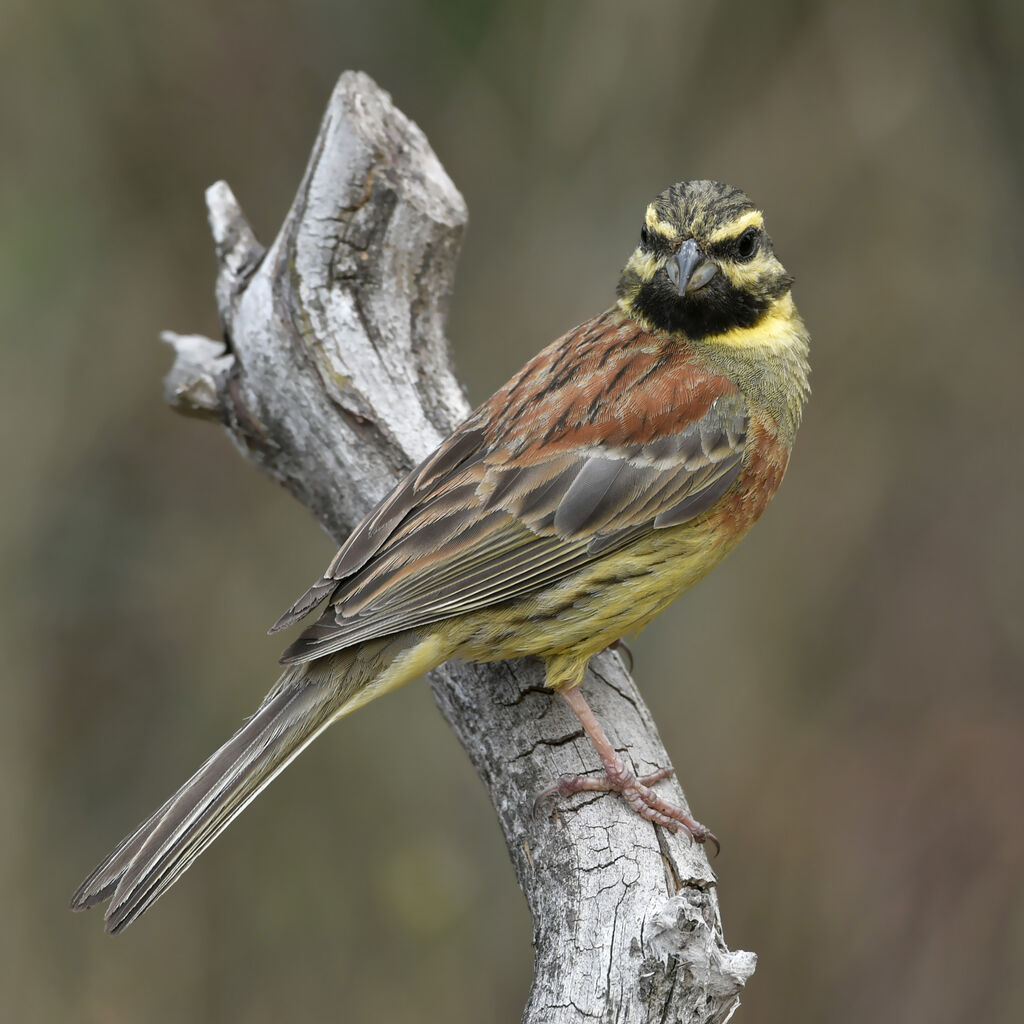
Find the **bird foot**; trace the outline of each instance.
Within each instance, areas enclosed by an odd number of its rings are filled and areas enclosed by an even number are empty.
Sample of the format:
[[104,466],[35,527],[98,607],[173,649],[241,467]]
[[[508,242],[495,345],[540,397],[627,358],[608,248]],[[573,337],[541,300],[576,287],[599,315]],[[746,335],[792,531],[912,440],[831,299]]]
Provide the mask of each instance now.
[[617,652],[622,658],[626,666],[628,672],[632,674],[634,667],[634,658],[631,649],[623,639],[619,638],[611,643],[606,649],[609,651]]
[[674,768],[668,767],[639,778],[619,760],[619,764],[608,767],[604,776],[565,775],[537,796],[535,808],[544,801],[556,795],[567,797],[580,792],[616,792],[621,794],[632,809],[643,818],[662,826],[674,834],[684,829],[693,841],[702,844],[709,842],[714,844],[716,856],[720,849],[720,843],[713,833],[705,826],[686,814],[680,807],[663,799],[650,788],[653,784],[674,774]]

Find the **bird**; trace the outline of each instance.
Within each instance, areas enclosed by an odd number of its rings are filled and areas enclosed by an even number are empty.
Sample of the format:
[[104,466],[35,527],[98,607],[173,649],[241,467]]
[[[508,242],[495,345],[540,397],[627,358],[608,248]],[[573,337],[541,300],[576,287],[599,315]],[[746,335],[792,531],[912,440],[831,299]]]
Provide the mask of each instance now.
[[613,305],[548,345],[467,418],[357,525],[320,578],[278,620],[271,633],[321,611],[282,654],[283,673],[253,715],[187,782],[101,862],[73,895],[71,909],[82,910],[106,901],[105,928],[117,934],[150,908],[255,797],[332,723],[452,658],[484,662],[531,656],[542,659],[547,686],[575,712],[601,763],[602,774],[562,778],[541,795],[613,790],[654,824],[718,845],[714,833],[654,791],[671,767],[638,779],[616,750],[579,689],[590,658],[641,628],[722,561],[758,519],[783,480],[809,391],[809,334],[793,302],[791,277],[777,258],[760,209],[738,188],[713,180],[674,183],[647,205],[637,243],[620,276]]

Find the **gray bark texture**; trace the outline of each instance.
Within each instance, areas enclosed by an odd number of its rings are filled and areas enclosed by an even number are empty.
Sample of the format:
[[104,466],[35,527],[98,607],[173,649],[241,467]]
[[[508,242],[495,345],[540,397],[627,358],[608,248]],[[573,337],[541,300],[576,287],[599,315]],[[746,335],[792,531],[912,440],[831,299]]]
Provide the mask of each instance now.
[[[278,480],[308,508],[339,544],[356,522],[469,412],[451,365],[445,335],[445,310],[468,210],[418,127],[363,73],[345,73],[334,90],[301,185],[279,235],[268,250],[257,241],[227,184],[215,183],[206,194],[219,265],[216,293],[225,341],[166,333],[177,354],[165,388],[167,400],[181,412],[221,421],[241,454]],[[555,813],[534,813],[533,796],[564,773],[594,772],[600,763],[571,712],[545,690],[539,662],[447,664],[430,675],[434,695],[489,791],[534,923],[535,979],[522,1020],[534,1024],[586,1022],[723,1022],[731,1016],[757,959],[752,953],[728,951],[722,933],[715,878],[702,848],[642,821],[619,797],[589,793],[558,801]],[[607,652],[594,659],[583,690],[623,756],[640,775],[670,763],[649,712],[618,655]],[[673,779],[659,784],[670,798],[685,802]]]

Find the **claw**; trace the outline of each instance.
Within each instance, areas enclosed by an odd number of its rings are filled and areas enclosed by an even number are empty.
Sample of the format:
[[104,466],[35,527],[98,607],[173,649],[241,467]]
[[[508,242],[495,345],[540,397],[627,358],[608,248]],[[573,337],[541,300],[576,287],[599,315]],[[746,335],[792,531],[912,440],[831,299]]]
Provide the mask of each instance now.
[[694,836],[696,841],[703,845],[706,841],[714,844],[714,856],[717,858],[721,850],[721,845],[718,839],[710,830],[705,828],[702,836]]
[[619,638],[609,645],[607,649],[619,653],[627,667],[627,671],[632,674],[634,666],[634,659],[631,649],[623,639]]
[[574,780],[580,777],[563,775],[554,783],[537,794],[532,802],[532,815],[537,816],[543,804],[556,795],[567,796],[580,790],[571,788]]

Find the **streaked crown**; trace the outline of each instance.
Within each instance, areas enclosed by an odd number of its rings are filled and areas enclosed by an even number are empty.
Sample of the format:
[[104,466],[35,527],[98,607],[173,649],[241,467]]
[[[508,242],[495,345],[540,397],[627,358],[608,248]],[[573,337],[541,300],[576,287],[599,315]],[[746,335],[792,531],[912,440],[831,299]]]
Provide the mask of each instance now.
[[788,295],[792,280],[774,254],[772,242],[765,229],[763,215],[742,190],[720,182],[701,180],[677,183],[664,191],[647,207],[638,246],[625,267],[618,287],[619,307],[651,329],[696,340],[732,335],[735,331],[756,327]]

